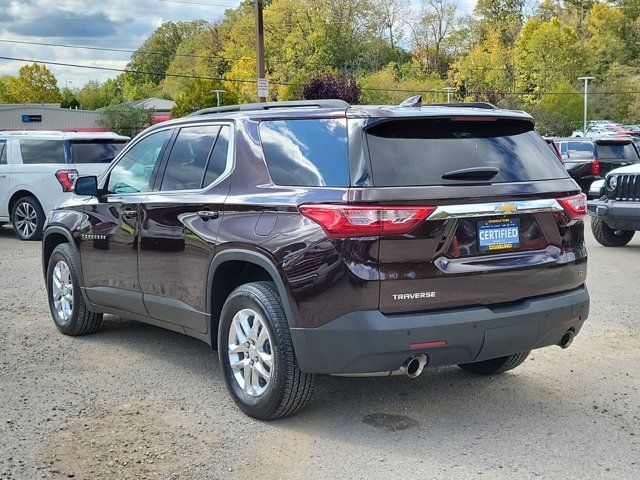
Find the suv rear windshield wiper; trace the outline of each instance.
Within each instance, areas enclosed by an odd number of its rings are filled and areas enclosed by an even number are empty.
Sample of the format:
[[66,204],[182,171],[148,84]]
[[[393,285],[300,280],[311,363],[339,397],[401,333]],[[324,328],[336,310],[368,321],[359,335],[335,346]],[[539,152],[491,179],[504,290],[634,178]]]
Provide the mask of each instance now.
[[449,180],[489,180],[496,176],[500,171],[500,169],[495,167],[471,167],[447,172],[442,175],[442,179]]

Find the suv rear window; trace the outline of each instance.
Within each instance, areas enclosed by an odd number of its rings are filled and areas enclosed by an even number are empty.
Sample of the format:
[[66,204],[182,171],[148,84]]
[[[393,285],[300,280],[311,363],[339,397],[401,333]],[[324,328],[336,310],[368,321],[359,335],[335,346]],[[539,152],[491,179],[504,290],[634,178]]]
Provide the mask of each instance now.
[[265,158],[273,182],[278,185],[297,186],[318,186],[341,187],[349,186],[349,175],[348,152],[346,123],[345,119],[306,119],[296,120],[262,121],[259,128]]
[[569,158],[585,159],[589,159],[593,158],[593,144],[590,142],[579,142],[571,141],[573,142],[568,142]]
[[124,147],[128,141],[124,140],[97,140],[74,140],[70,141],[71,147],[71,155],[73,163],[110,163]]
[[638,161],[638,154],[634,146],[631,142],[609,141],[598,141],[596,144],[596,151],[599,159],[626,160]]
[[62,164],[66,163],[63,141],[59,140],[48,140],[26,139],[20,139],[20,147],[23,164]]
[[524,120],[483,118],[471,121],[456,121],[449,119],[401,119],[377,124],[366,129],[374,186],[458,185],[471,182],[467,180],[442,179],[444,173],[475,167],[496,167],[500,171],[488,182],[492,183],[521,182],[564,178],[568,176],[565,168],[542,138],[533,131],[533,124]]

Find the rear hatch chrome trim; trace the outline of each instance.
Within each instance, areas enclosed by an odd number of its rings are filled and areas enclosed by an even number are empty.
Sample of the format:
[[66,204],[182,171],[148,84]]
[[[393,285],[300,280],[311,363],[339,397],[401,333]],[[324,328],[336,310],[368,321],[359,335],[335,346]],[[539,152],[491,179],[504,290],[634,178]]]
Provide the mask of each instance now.
[[556,212],[562,212],[563,208],[556,199],[535,199],[535,200],[504,202],[497,202],[470,204],[463,204],[438,206],[436,210],[428,217],[428,220],[436,220],[456,218],[462,218],[506,215],[513,214],[534,213],[551,211]]

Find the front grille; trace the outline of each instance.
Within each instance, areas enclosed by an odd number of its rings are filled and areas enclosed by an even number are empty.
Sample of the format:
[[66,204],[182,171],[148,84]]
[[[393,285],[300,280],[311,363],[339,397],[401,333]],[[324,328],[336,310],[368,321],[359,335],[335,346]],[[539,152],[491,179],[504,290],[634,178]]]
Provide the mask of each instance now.
[[609,199],[631,201],[640,201],[640,175],[618,175],[618,181],[615,190],[607,190]]

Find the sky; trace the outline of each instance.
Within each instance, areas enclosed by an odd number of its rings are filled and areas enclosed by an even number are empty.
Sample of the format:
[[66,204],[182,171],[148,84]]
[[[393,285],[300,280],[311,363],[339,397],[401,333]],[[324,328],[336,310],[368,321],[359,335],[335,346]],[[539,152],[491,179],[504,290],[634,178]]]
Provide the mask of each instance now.
[[[238,0],[5,0],[0,0],[0,9],[3,19],[0,25],[0,57],[6,57],[87,65],[112,68],[124,68],[130,57],[128,53],[112,52],[9,43],[5,40],[114,48],[134,50],[159,26],[166,21],[184,21],[196,19],[216,20],[222,17],[226,8],[232,8],[240,4]],[[116,76],[119,72],[113,72],[48,65],[57,78],[59,87],[80,88],[88,81],[94,79],[102,81]],[[7,74],[16,75],[20,66],[32,62],[0,60],[0,75]],[[457,0],[459,13],[470,13],[476,0]],[[413,7],[419,11],[421,0],[412,0]]]

